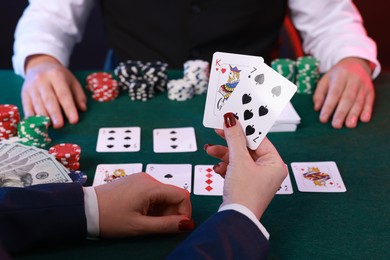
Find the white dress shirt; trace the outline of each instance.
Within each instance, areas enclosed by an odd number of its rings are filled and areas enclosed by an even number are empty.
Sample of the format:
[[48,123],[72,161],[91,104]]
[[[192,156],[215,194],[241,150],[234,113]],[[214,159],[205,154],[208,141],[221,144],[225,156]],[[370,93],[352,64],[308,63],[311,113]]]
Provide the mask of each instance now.
[[[325,72],[342,59],[348,57],[357,57],[365,59],[375,65],[372,75],[373,79],[380,73],[380,65],[377,59],[377,50],[376,43],[368,37],[362,23],[362,17],[351,0],[289,0],[288,5],[290,9],[292,21],[302,36],[304,52],[314,56],[320,60],[320,71]],[[75,44],[81,41],[87,18],[96,0],[63,0],[59,1],[49,0],[29,0],[30,4],[24,12],[17,25],[15,36],[13,63],[15,72],[19,75],[24,76],[25,57],[36,54],[44,54],[52,56],[59,60],[63,65],[68,66],[70,55]]]

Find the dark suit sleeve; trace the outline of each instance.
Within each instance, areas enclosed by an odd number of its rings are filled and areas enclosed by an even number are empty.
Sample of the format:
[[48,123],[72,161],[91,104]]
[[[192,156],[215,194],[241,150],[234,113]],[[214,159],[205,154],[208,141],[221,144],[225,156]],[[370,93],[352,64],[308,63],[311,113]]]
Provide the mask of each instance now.
[[266,259],[268,251],[268,241],[256,225],[246,216],[234,210],[225,210],[217,213],[211,217],[190,234],[190,236],[172,252],[168,259]]
[[24,188],[0,188],[0,247],[3,246],[0,250],[0,256],[5,250],[11,253],[18,252],[30,247],[43,246],[61,241],[66,241],[80,239],[85,239],[87,232],[87,226],[84,207],[84,195],[82,187],[79,183],[71,183],[61,184],[50,184],[36,185]]

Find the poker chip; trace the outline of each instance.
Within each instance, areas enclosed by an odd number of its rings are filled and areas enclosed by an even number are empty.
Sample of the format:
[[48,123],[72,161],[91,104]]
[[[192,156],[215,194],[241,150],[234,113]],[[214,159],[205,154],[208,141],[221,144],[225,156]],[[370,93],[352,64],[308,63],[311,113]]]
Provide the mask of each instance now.
[[180,79],[170,80],[167,84],[168,94],[168,98],[171,100],[180,101],[184,101],[190,99],[194,96],[194,89],[193,85],[191,81],[183,78],[184,79]]
[[296,66],[295,61],[294,61],[290,59],[284,58],[282,59],[276,59],[271,62],[271,67],[280,74],[289,80],[294,83],[295,82],[296,74]]
[[79,169],[80,165],[79,160],[80,160],[81,148],[79,145],[70,143],[63,143],[52,146],[49,150],[49,154],[51,154],[63,165],[70,170],[75,170]]
[[195,95],[200,95],[206,93],[207,91],[209,76],[209,72],[210,68],[208,62],[203,60],[189,60],[184,63],[183,78],[191,82],[193,86]]
[[73,182],[77,182],[82,184],[83,185],[85,184],[87,180],[87,176],[84,172],[77,170],[70,170],[70,172],[68,174],[70,178],[71,178]]
[[20,121],[18,125],[18,135],[22,143],[26,145],[39,147],[44,149],[52,141],[48,133],[48,128],[50,124],[50,118],[46,116],[38,115],[34,115]]
[[146,101],[154,97],[156,92],[162,92],[166,91],[166,85],[168,80],[167,73],[167,64],[159,61],[153,62],[144,62],[131,60],[127,60],[127,61],[119,63],[119,65],[115,68],[114,73],[118,77],[120,89],[123,91],[127,91],[128,95],[131,100],[137,100]]
[[17,106],[10,104],[0,104],[0,140],[4,139],[8,139],[12,137],[14,137],[18,135],[18,124],[20,120],[20,115]]
[[111,101],[117,98],[119,94],[119,86],[118,82],[114,79],[110,73],[104,72],[94,72],[96,73],[89,74],[86,79],[87,84],[86,87],[89,91],[93,92],[92,97],[95,100],[99,102],[106,102]]
[[315,58],[311,56],[305,56],[298,58],[296,62],[297,71],[296,80],[297,89],[297,93],[309,94],[313,93],[317,85],[318,81],[320,77],[319,72],[319,61]]

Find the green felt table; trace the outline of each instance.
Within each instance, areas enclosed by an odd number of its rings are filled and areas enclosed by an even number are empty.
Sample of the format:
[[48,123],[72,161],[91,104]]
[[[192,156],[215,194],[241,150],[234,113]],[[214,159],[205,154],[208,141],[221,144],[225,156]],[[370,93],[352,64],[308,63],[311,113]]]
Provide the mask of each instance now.
[[[269,133],[268,137],[274,144],[289,167],[294,193],[290,195],[276,195],[261,221],[271,234],[269,259],[390,259],[390,169],[389,165],[390,153],[389,143],[390,135],[390,74],[382,74],[375,80],[376,100],[372,121],[367,124],[359,124],[356,129],[333,129],[330,124],[321,124],[318,119],[318,113],[313,111],[313,105],[311,95],[295,94],[292,103],[303,120],[296,132],[280,133]],[[50,129],[49,133],[53,140],[53,144],[65,142],[77,143],[82,147],[81,168],[88,176],[87,185],[91,185],[97,165],[103,163],[143,163],[145,169],[147,163],[166,163],[215,164],[217,160],[206,155],[202,148],[205,143],[224,143],[212,130],[202,126],[205,96],[197,96],[188,101],[180,102],[170,101],[165,94],[160,94],[147,102],[133,102],[124,94],[112,102],[102,103],[93,101],[88,93],[88,111],[81,114],[80,122],[75,125],[68,125],[58,130]],[[58,245],[33,250],[15,256],[16,259],[123,259],[164,259],[188,234],[163,235],[110,240],[68,242]],[[299,193],[289,163],[302,161],[336,161],[347,189],[346,193]],[[119,127],[122,126],[141,126],[141,151],[132,153],[96,153],[97,130],[102,127]],[[153,152],[152,130],[156,128],[182,127],[193,126],[196,131],[198,151],[191,153],[177,153],[157,154]],[[0,103],[15,103],[21,109],[20,92],[23,80],[12,72],[3,70],[0,74]],[[217,210],[222,198],[218,196],[199,196],[191,194],[194,221],[199,225]],[[80,71],[75,73],[83,85],[88,71]],[[170,71],[169,78],[181,77],[181,71]]]

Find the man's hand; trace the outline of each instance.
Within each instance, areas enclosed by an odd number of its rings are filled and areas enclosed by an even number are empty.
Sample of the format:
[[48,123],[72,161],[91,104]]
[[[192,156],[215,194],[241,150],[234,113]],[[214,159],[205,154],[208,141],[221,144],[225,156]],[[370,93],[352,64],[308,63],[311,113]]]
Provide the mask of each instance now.
[[77,123],[79,119],[77,108],[82,111],[86,111],[86,97],[80,84],[73,74],[53,57],[45,55],[34,55],[28,57],[26,61],[26,75],[22,90],[22,102],[25,117],[37,114],[41,115],[50,116],[54,128],[61,128],[64,124],[64,120],[62,114],[62,109],[71,124]]
[[371,118],[375,96],[374,86],[371,77],[371,70],[369,62],[359,58],[345,58],[330,69],[321,79],[318,83],[317,87],[313,96],[314,108],[317,111],[321,110],[320,115],[320,121],[324,123],[328,122],[333,114],[332,125],[335,128],[342,128],[344,124],[347,128],[356,128],[359,118],[361,122],[369,122]]
[[108,238],[121,237],[151,234],[176,233],[181,231],[193,229],[194,225],[191,219],[192,211],[189,192],[185,190],[171,185],[162,184],[146,173],[133,174],[110,183],[95,187],[98,200],[100,229],[100,236]]
[[224,131],[220,130],[215,130],[219,135],[225,138],[228,144],[228,148],[220,145],[206,145],[205,149],[208,154],[223,161],[214,167],[214,171],[225,178],[223,193],[223,204],[227,204],[238,203],[250,209],[259,220],[287,175],[287,168],[277,151],[270,141],[266,137],[262,142],[258,148],[254,151],[247,149],[245,136],[239,122],[231,112],[225,115],[225,122]]

